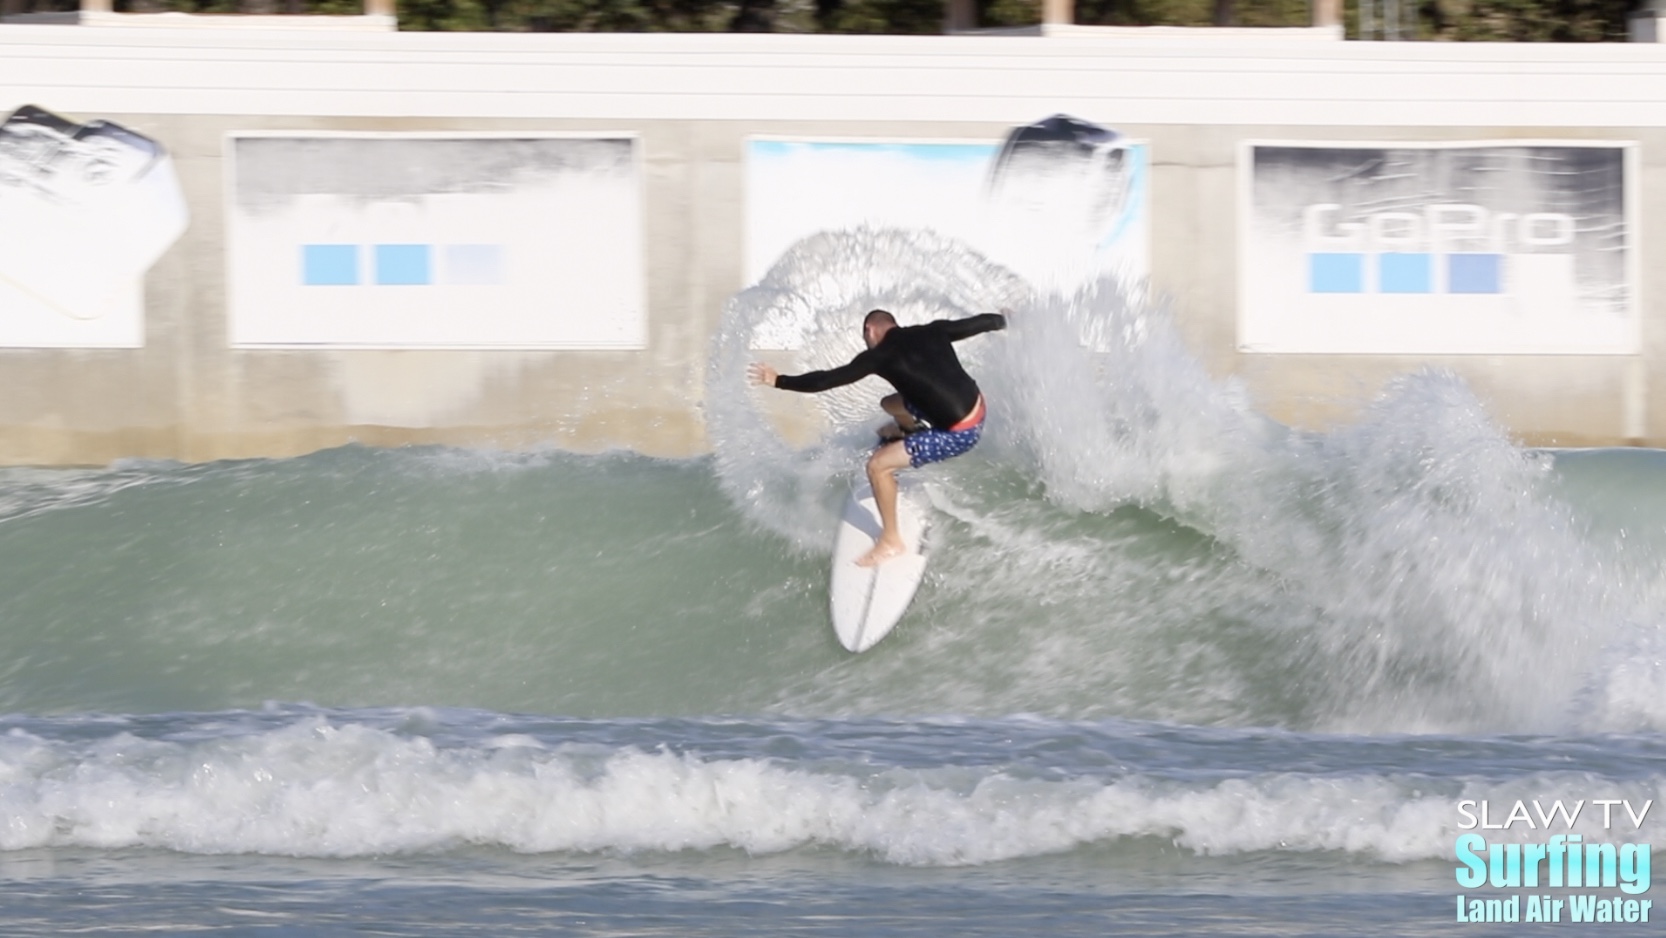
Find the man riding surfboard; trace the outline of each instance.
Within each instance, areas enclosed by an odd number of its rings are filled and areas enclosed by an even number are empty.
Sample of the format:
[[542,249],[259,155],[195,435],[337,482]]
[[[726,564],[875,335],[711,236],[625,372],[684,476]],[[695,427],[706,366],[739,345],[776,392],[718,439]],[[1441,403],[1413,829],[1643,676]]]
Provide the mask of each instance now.
[[785,376],[765,363],[752,363],[748,373],[752,383],[811,394],[847,385],[874,374],[891,383],[898,393],[886,396],[879,404],[895,421],[881,434],[885,441],[871,454],[866,467],[883,528],[872,549],[857,560],[857,565],[872,567],[907,551],[897,526],[897,470],[945,460],[966,453],[979,441],[987,407],[978,385],[961,364],[952,343],[989,331],[1006,328],[1006,311],[904,327],[885,309],[869,311],[862,326],[866,348],[842,367]]

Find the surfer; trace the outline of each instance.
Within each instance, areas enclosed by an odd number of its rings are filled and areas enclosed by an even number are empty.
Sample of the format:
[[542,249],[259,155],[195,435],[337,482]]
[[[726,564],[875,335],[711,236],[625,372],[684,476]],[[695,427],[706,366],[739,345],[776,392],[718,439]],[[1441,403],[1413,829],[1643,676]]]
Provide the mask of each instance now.
[[895,421],[880,432],[882,441],[869,458],[866,468],[883,528],[872,549],[855,562],[862,566],[875,566],[907,551],[897,523],[898,486],[894,473],[905,467],[915,468],[964,454],[978,443],[987,409],[979,387],[961,364],[951,343],[988,331],[1005,329],[1008,310],[953,320],[937,320],[923,325],[903,327],[883,308],[870,311],[863,321],[864,350],[842,367],[785,376],[765,363],[753,363],[748,370],[752,383],[811,394],[847,385],[874,374],[889,382],[898,392],[881,399],[881,407]]

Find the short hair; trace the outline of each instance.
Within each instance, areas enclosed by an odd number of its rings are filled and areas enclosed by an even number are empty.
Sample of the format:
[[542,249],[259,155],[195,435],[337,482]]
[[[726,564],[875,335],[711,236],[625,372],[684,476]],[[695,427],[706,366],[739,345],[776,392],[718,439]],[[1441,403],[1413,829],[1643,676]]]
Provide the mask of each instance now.
[[875,325],[896,326],[897,322],[895,318],[889,311],[882,309],[875,309],[866,314],[863,324],[864,328]]

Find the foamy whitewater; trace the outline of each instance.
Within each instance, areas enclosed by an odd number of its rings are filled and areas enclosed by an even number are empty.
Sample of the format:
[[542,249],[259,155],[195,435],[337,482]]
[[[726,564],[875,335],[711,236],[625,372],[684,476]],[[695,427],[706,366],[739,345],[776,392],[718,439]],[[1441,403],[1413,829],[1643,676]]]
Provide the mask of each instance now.
[[[1266,418],[1243,388],[1208,375],[1162,311],[1110,276],[1067,288],[1019,275],[961,244],[923,232],[864,230],[813,237],[730,303],[712,347],[704,405],[714,452],[703,458],[349,447],[294,459],[0,471],[0,714],[0,935],[53,935],[97,930],[216,934],[585,935],[1424,935],[1484,928],[1460,920],[1470,899],[1620,891],[1459,886],[1453,846],[1481,801],[1490,804],[1489,843],[1651,842],[1666,789],[1662,560],[1666,550],[1666,452],[1528,450],[1513,444],[1460,379],[1434,370],[1403,375],[1344,427],[1298,432]],[[827,561],[836,510],[874,438],[878,381],[811,397],[747,387],[745,364],[761,356],[794,371],[839,363],[856,351],[860,316],[876,305],[909,322],[1011,308],[1011,328],[960,345],[993,404],[983,444],[968,456],[918,473],[936,509],[935,552],[923,590],[896,632],[861,657],[841,651],[827,622]],[[1586,803],[1571,826],[1499,822],[1556,800]],[[1654,934],[1655,920],[1584,925],[1600,934]],[[1597,801],[1652,808],[1637,825]]]

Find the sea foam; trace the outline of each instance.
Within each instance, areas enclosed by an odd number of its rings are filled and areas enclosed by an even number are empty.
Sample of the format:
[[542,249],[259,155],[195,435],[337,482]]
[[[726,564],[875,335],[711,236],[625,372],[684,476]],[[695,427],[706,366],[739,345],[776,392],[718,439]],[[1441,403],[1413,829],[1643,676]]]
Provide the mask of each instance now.
[[[1138,772],[1106,776],[1040,777],[1017,766],[897,765],[702,755],[597,743],[549,742],[518,733],[450,743],[322,716],[274,729],[194,740],[157,740],[121,732],[91,740],[51,740],[16,728],[0,741],[0,850],[58,846],[162,848],[191,853],[243,853],[330,857],[441,851],[471,844],[525,852],[663,852],[731,849],[760,855],[813,847],[853,852],[893,864],[947,866],[986,863],[1154,838],[1203,856],[1262,851],[1337,851],[1397,862],[1449,855],[1456,798],[1473,789],[1497,791],[1497,785],[1386,774],[1249,773],[1234,777],[1190,780]],[[1548,773],[1511,785],[1569,785],[1569,781]],[[1657,793],[1659,779],[1609,786]]]

